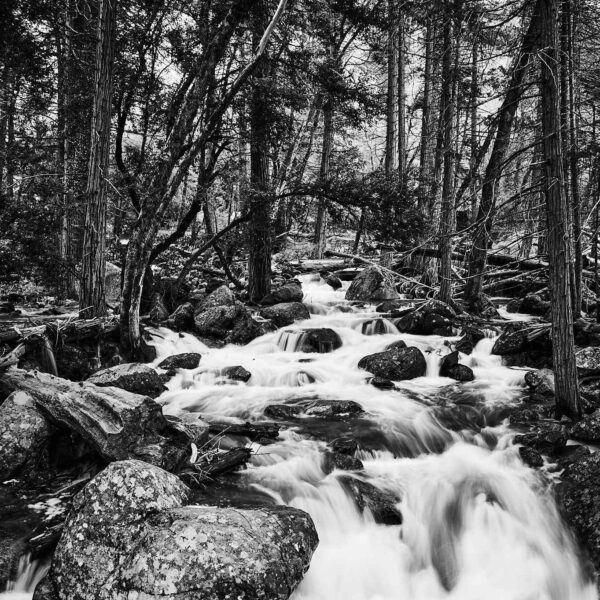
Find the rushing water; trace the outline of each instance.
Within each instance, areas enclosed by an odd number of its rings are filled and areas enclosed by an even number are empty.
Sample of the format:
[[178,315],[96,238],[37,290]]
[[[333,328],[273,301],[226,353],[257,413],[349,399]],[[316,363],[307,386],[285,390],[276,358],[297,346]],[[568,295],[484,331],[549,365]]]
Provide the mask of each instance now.
[[[344,301],[344,290],[336,291],[309,277],[304,279],[305,301],[310,307],[312,319],[261,337],[245,347],[209,348],[190,335],[157,329],[153,339],[161,359],[171,354],[194,351],[203,354],[199,369],[178,371],[159,400],[168,414],[194,413],[208,420],[269,420],[262,414],[267,405],[307,400],[355,400],[366,412],[358,418],[326,422],[303,416],[281,431],[279,441],[269,446],[254,445],[255,453],[248,469],[230,477],[241,502],[268,501],[295,506],[311,513],[321,539],[307,574],[293,596],[294,600],[589,600],[597,598],[594,586],[583,578],[573,542],[559,518],[547,478],[522,464],[508,425],[502,418],[502,408],[519,400],[523,393],[523,371],[502,367],[500,358],[490,355],[494,340],[491,336],[479,342],[472,355],[460,359],[474,369],[475,382],[459,384],[439,376],[439,360],[450,350],[442,337],[401,334],[372,310],[354,311]],[[325,473],[322,464],[327,442],[343,434],[357,439],[365,472],[359,476],[401,498],[402,525],[377,525],[368,510],[362,514],[339,480],[348,472]],[[382,391],[368,384],[369,374],[357,368],[359,359],[400,339],[423,350],[427,359],[427,376],[398,383],[396,390]],[[332,327],[342,339],[342,348],[326,354],[307,354],[296,351],[302,340],[302,328]],[[223,367],[241,365],[253,374],[247,384],[228,381],[221,375]],[[225,497],[233,492],[229,486],[221,491]]]

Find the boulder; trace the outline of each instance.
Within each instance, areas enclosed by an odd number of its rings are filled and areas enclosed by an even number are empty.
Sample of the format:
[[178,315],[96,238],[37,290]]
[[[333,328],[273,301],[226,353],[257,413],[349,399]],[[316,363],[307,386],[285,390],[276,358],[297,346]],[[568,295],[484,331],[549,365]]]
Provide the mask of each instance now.
[[353,438],[347,437],[342,437],[332,440],[329,444],[329,446],[334,452],[351,456],[358,450],[358,445],[357,441]]
[[378,523],[389,525],[398,525],[402,524],[403,518],[401,512],[396,505],[400,502],[400,498],[389,492],[384,491],[365,481],[349,475],[340,475],[338,479],[355,501],[359,509],[363,512],[367,510],[371,513],[375,521]]
[[493,354],[500,355],[506,355],[519,353],[525,349],[527,338],[526,333],[522,331],[504,331],[498,338],[494,344],[492,351]]
[[323,400],[318,400],[314,401],[304,401],[291,404],[276,404],[267,406],[264,411],[265,415],[271,418],[284,419],[293,419],[303,415],[309,417],[332,419],[342,418],[359,414],[364,412],[361,406],[357,402],[351,401]]
[[459,364],[459,354],[457,350],[443,356],[440,362],[440,375],[444,377],[449,377],[450,375],[448,374],[449,370]]
[[238,365],[236,366],[229,366],[222,369],[221,374],[225,377],[231,380],[236,381],[245,382],[249,381],[252,375],[249,371],[248,371],[243,367]]
[[196,312],[202,312],[212,308],[223,306],[230,306],[235,304],[235,298],[232,291],[225,285],[220,285],[203,300],[200,303]]
[[576,350],[576,364],[580,375],[584,376],[589,375],[595,375],[600,374],[600,347],[589,347]]
[[529,294],[523,298],[515,312],[534,315],[543,316],[547,314],[550,309],[550,302],[543,300],[538,294]]
[[387,351],[391,351],[397,349],[402,349],[407,348],[407,343],[403,340],[398,340],[394,342],[393,342],[385,347],[386,352]]
[[196,369],[199,365],[202,356],[198,353],[179,353],[181,354],[172,355],[159,362],[158,367],[167,371],[173,371],[177,369]]
[[182,600],[220,600],[224,598],[288,598],[298,584],[307,568],[319,540],[309,514],[293,508],[275,505],[258,509],[245,509],[204,506],[183,506],[189,495],[189,489],[175,477],[138,461],[127,461],[111,465],[93,480],[76,498],[53,559],[49,576],[52,586],[60,600],[127,600],[147,598]]
[[444,377],[448,377],[460,382],[474,381],[474,374],[471,368],[465,365],[459,364],[459,352],[456,350],[443,357],[440,363],[440,376]]
[[543,454],[551,454],[558,449],[566,445],[568,438],[567,429],[559,423],[553,422],[539,422],[534,426],[530,432],[515,436],[514,441],[518,444],[532,448]]
[[290,302],[277,304],[261,309],[260,314],[263,318],[271,320],[277,327],[282,327],[290,325],[297,321],[308,319],[310,318],[310,314],[306,306],[300,302]]
[[342,341],[339,335],[333,330],[329,328],[318,328],[314,329],[293,330],[285,332],[289,335],[294,335],[299,334],[294,351],[306,353],[327,353],[336,350],[342,346]]
[[[75,344],[64,343],[57,348],[54,353],[58,375],[67,379],[74,381],[80,381],[90,376],[94,370],[88,354],[79,344]],[[95,354],[92,354],[94,360],[96,358]]]
[[323,459],[322,467],[324,472],[328,474],[335,470],[356,471],[363,469],[363,463],[357,458],[344,454],[333,452],[326,452]]
[[530,400],[534,402],[554,397],[555,393],[555,388],[554,373],[549,369],[541,369],[527,372],[524,378],[530,392]]
[[12,393],[0,407],[0,482],[28,472],[31,468],[35,470],[43,467],[44,463],[43,459],[49,439],[52,433],[52,428],[44,416],[37,407],[33,398],[25,392],[19,391]]
[[412,311],[398,318],[393,320],[393,322],[397,329],[401,332],[413,334],[421,334],[421,323],[422,317],[421,313],[415,312],[414,310],[410,310]]
[[455,349],[464,354],[470,355],[478,342],[485,338],[485,334],[479,328],[468,326],[463,328],[462,332],[462,336],[459,341],[455,345]]
[[600,442],[600,409],[588,415],[585,415],[582,419],[572,424],[568,429],[569,436],[574,439],[591,443],[596,443]]
[[240,303],[210,307],[205,310],[196,313],[194,319],[196,332],[201,336],[237,344],[243,345],[264,334],[264,330],[258,322],[253,318],[248,310]]
[[345,295],[346,299],[350,301],[356,301],[371,302],[395,299],[399,297],[396,289],[393,277],[386,271],[377,266],[369,266],[362,271],[352,282]]
[[338,277],[334,274],[328,274],[324,279],[325,283],[331,287],[335,290],[339,290],[342,286],[342,282],[339,277]]
[[450,319],[443,315],[435,313],[428,313],[426,314],[422,314],[419,324],[419,333],[429,335],[451,336],[453,334],[452,323]]
[[149,320],[150,324],[157,325],[168,320],[169,316],[169,312],[166,306],[162,296],[159,292],[154,292],[150,301]]
[[583,457],[567,465],[562,475],[561,482],[556,489],[558,501],[562,515],[576,535],[580,544],[586,549],[596,570],[600,569],[600,526],[600,504],[598,500],[600,496],[600,453],[596,452]]
[[384,390],[391,390],[395,389],[395,384],[391,380],[380,377],[373,377],[369,379],[369,383],[373,386],[379,389]]
[[168,317],[166,324],[168,327],[176,331],[185,331],[193,328],[194,324],[194,315],[195,311],[192,302],[187,302],[177,307],[175,311]]
[[226,339],[227,342],[239,345],[245,345],[257,338],[265,334],[265,328],[258,321],[253,318],[247,309],[243,308],[240,312],[229,335]]
[[98,371],[88,378],[86,382],[103,387],[117,387],[133,393],[156,398],[166,389],[161,380],[156,370],[144,364],[138,363],[126,363]]
[[424,376],[426,372],[427,366],[425,358],[420,350],[414,347],[407,348],[396,348],[392,350],[388,350],[363,357],[358,364],[359,368],[364,369],[370,372],[375,376],[396,381],[409,379]]
[[261,301],[260,303],[266,306],[269,306],[277,304],[286,303],[302,302],[303,294],[301,284],[294,280],[285,284],[266,295]]
[[530,467],[535,468],[539,468],[543,466],[544,462],[543,458],[538,451],[533,448],[525,446],[519,447],[519,454],[521,459],[524,463]]
[[419,308],[419,312],[424,315],[434,314],[442,316],[448,319],[454,319],[457,315],[455,311],[447,304],[439,300],[435,299],[429,300]]

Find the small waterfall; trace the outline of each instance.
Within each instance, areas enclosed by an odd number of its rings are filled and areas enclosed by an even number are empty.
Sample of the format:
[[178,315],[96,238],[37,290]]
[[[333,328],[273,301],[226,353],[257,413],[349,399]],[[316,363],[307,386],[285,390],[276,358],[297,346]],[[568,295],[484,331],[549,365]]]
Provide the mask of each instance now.
[[306,334],[303,330],[284,330],[278,335],[277,344],[284,352],[297,352],[301,351]]
[[399,334],[399,331],[393,323],[387,319],[383,318],[379,318],[363,322],[361,328],[362,333],[369,336],[373,335],[390,334]]
[[[501,357],[491,354],[496,334],[487,333],[469,356],[461,355],[460,362],[474,368],[476,381],[449,387],[447,379],[439,377],[440,361],[450,351],[440,336],[400,335],[370,310],[349,312],[337,307],[344,295],[313,278],[304,282],[305,300],[328,306],[327,314],[313,314],[309,321],[266,334],[245,347],[201,348],[194,338],[157,329],[159,356],[193,350],[202,353],[201,368],[191,374],[176,374],[159,400],[167,414],[198,413],[207,419],[265,420],[265,409],[272,404],[348,401],[359,403],[364,411],[360,416],[339,419],[299,418],[292,428],[283,428],[277,441],[253,455],[250,466],[237,476],[251,495],[258,489],[276,502],[304,509],[313,517],[320,541],[306,576],[291,597],[295,600],[598,600],[597,592],[582,574],[578,554],[559,517],[553,495],[546,482],[522,463],[505,424],[486,427],[486,442],[479,428],[470,429],[476,419],[464,421],[463,430],[446,429],[437,411],[444,402],[460,404],[462,393],[470,411],[479,416],[512,403],[522,394],[524,372],[503,367]],[[403,525],[379,525],[344,483],[345,472],[323,472],[327,443],[341,436],[356,439],[364,469],[357,476],[364,485],[400,498]],[[401,339],[425,353],[428,376],[398,383],[394,391],[380,390],[366,383],[368,374],[356,366],[362,357],[382,351],[388,344]],[[343,344],[335,352],[300,354],[309,328],[335,329]],[[217,374],[230,365],[241,365],[253,374],[248,383],[218,381]]]
[[28,554],[21,557],[19,561],[17,578],[14,581],[8,582],[5,593],[0,593],[0,600],[31,600],[34,591],[38,584],[45,576],[49,569],[49,563],[38,560],[32,560],[30,555]]

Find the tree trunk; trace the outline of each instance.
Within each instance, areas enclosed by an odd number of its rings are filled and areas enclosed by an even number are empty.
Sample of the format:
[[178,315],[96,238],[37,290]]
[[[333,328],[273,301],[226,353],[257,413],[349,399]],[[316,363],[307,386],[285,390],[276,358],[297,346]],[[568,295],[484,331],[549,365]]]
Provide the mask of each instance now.
[[453,230],[454,200],[454,138],[455,110],[453,92],[456,67],[453,63],[454,59],[453,26],[451,6],[450,0],[446,0],[444,19],[444,50],[442,64],[442,86],[440,111],[442,116],[440,123],[442,140],[443,168],[442,195],[438,245],[439,251],[439,272],[440,282],[439,299],[449,304],[452,298],[452,281],[451,256],[452,250],[451,235]]
[[[330,161],[333,143],[333,99],[330,95],[325,103],[323,109],[324,128],[323,131],[323,140],[319,178],[322,183],[326,182],[329,176]],[[319,199],[317,216],[315,228],[315,239],[314,237],[315,249],[314,258],[319,259],[323,258],[326,247],[327,223],[328,219],[327,199],[323,197]]]
[[398,40],[398,85],[397,83],[398,93],[398,170],[400,178],[401,190],[405,188],[406,180],[407,153],[406,142],[406,59],[406,48],[404,15],[401,11],[397,16]]
[[519,102],[523,92],[526,72],[534,45],[539,10],[536,8],[530,22],[529,27],[523,39],[521,49],[511,76],[504,100],[498,114],[498,125],[495,139],[491,154],[484,177],[477,219],[477,227],[473,236],[472,248],[469,260],[468,279],[464,297],[468,305],[473,309],[477,308],[481,292],[483,275],[485,270],[495,210],[497,186],[505,165],[505,161],[509,146],[512,129]]
[[548,248],[549,252],[553,358],[556,386],[556,409],[557,417],[564,415],[575,418],[581,416],[578,381],[575,356],[569,269],[571,247],[568,215],[569,209],[564,192],[564,180],[561,132],[558,48],[558,15],[557,0],[540,0],[541,46],[541,78],[540,82],[543,144],[545,164],[545,188],[548,225]]
[[387,94],[386,117],[386,139],[385,162],[385,172],[388,177],[398,168],[398,153],[399,149],[398,124],[398,89],[399,79],[398,60],[399,56],[398,51],[398,13],[395,0],[388,0],[388,15],[389,25],[387,44]]
[[[253,73],[250,113],[250,205],[251,214],[249,230],[248,290],[251,301],[259,301],[271,291],[271,215],[272,195],[269,178],[269,152],[270,108],[267,93],[267,79],[269,72],[269,55],[265,53]],[[252,29],[253,51],[257,49],[267,20],[266,3],[261,1],[252,18]]]
[[106,196],[106,184],[109,174],[109,159],[115,36],[116,32],[116,0],[101,0],[97,34],[96,67],[96,88],[91,128],[91,145],[86,193],[87,201],[84,236],[80,298],[80,317],[90,318],[106,314],[106,306],[104,285],[105,273]]
[[425,34],[425,55],[423,99],[421,126],[420,155],[419,172],[419,185],[418,206],[420,214],[424,213],[428,204],[427,200],[430,187],[430,171],[431,167],[429,142],[431,125],[431,121],[432,87],[431,79],[432,75],[432,60],[434,37],[434,22],[432,16],[428,16]]

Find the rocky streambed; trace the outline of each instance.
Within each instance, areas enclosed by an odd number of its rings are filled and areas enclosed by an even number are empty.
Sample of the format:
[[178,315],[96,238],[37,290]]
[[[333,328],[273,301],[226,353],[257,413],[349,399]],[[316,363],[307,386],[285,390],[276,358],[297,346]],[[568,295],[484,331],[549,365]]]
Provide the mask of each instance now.
[[[3,385],[29,382],[0,407],[4,492],[12,495],[13,536],[5,535],[6,579],[13,579],[6,599],[24,593],[37,599],[148,598],[292,598],[296,600],[467,599],[520,600],[526,598],[559,600],[597,598],[594,570],[600,565],[599,510],[595,501],[600,472],[595,446],[600,437],[593,385],[588,382],[587,417],[578,425],[553,420],[553,382],[550,372],[523,368],[533,355],[542,368],[549,344],[542,327],[534,325],[535,336],[521,333],[523,324],[497,330],[461,320],[451,308],[431,301],[412,311],[394,298],[384,279],[366,275],[359,283],[328,284],[317,276],[305,276],[300,283],[283,285],[255,315],[223,288],[194,305],[179,307],[163,326],[149,330],[156,357],[149,365],[121,365],[97,373],[77,390],[39,373],[34,383],[14,369]],[[44,482],[44,470],[62,470],[64,486]],[[24,493],[29,488],[47,487],[42,500]],[[49,540],[36,552],[32,532]],[[580,357],[590,369],[594,358],[588,349]],[[35,560],[13,560],[34,549]],[[56,397],[67,397],[68,412]]]

